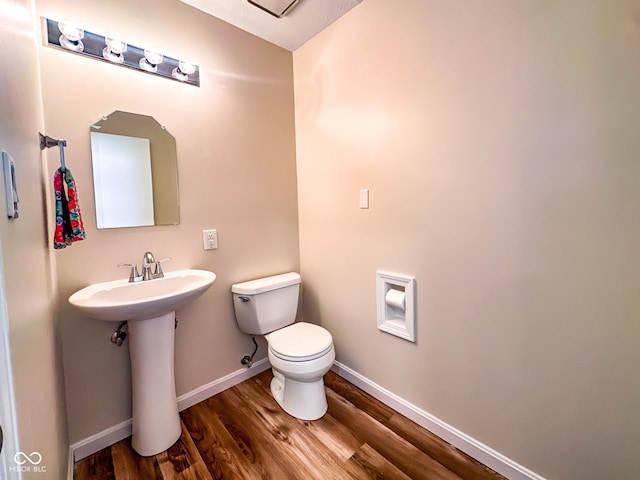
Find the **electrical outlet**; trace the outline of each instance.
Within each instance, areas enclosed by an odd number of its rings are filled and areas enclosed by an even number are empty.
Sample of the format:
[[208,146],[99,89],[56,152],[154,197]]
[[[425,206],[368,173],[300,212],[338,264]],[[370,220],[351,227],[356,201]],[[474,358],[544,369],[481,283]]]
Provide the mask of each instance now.
[[218,244],[217,229],[210,229],[202,231],[203,235],[203,249],[207,250],[218,249]]

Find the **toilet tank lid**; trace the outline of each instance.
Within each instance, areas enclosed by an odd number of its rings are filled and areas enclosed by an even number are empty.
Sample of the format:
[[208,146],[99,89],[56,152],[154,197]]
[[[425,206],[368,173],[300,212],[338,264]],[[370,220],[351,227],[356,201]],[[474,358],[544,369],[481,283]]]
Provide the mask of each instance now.
[[240,283],[232,285],[231,289],[233,293],[248,295],[253,295],[293,285],[301,283],[301,278],[299,274],[294,272],[287,273],[271,276]]

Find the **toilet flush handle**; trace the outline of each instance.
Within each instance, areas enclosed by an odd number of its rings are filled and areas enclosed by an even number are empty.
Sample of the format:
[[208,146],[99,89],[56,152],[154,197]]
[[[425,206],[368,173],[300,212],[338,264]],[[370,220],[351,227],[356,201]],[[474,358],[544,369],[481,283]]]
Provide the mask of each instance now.
[[239,296],[238,298],[243,302],[248,302],[250,301],[250,297],[244,296]]

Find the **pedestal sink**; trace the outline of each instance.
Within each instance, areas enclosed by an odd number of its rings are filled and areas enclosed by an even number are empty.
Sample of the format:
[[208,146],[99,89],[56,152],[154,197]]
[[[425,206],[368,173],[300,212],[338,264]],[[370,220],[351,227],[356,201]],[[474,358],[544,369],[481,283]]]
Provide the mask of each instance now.
[[201,270],[188,269],[168,273],[162,278],[132,283],[125,279],[94,284],[80,290],[69,297],[69,303],[86,315],[95,319],[128,323],[132,381],[133,412],[132,446],[142,456],[155,455],[166,450],[177,441],[181,434],[181,428],[176,399],[174,371],[174,337],[175,311],[178,307],[199,296],[212,285],[216,277],[214,273]]

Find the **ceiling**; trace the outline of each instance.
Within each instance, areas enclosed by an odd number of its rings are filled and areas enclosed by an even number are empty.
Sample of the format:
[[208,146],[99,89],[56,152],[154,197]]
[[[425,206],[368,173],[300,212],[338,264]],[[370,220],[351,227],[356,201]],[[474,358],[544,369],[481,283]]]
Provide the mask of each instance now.
[[[362,2],[364,0],[301,0],[282,17],[278,18],[253,5],[247,0],[181,0],[182,2],[220,19],[250,33],[290,51],[294,51],[308,40],[327,27],[337,19]],[[270,3],[263,0],[255,3]]]

